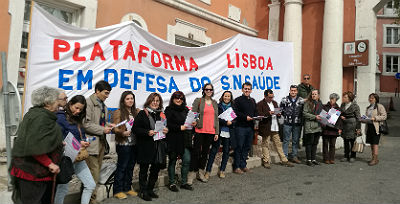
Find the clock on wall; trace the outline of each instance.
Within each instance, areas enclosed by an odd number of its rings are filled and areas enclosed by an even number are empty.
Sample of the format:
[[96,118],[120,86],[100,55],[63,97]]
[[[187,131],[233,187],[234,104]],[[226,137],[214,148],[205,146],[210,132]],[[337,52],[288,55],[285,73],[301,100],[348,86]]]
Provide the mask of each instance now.
[[358,43],[357,48],[358,52],[362,53],[366,51],[367,47],[367,44],[364,42],[362,41]]

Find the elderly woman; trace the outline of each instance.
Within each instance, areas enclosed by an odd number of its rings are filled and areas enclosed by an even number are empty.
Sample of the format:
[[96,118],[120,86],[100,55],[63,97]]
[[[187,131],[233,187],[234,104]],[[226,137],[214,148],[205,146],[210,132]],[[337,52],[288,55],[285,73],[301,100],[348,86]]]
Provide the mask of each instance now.
[[12,196],[14,203],[50,203],[52,194],[52,182],[55,174],[61,170],[57,164],[61,158],[63,150],[62,132],[60,126],[56,123],[57,118],[55,112],[62,106],[66,104],[67,97],[63,91],[55,88],[44,86],[37,89],[32,92],[32,103],[33,107],[27,112],[19,126],[18,132],[18,136],[15,140],[12,152],[11,171],[11,175],[13,179],[14,191]]
[[367,123],[366,126],[366,143],[369,143],[371,146],[372,159],[369,161],[368,165],[371,166],[377,165],[379,161],[378,158],[378,146],[381,134],[380,135],[379,128],[380,122],[386,120],[387,116],[386,110],[382,104],[379,104],[379,97],[376,93],[371,93],[369,96],[369,100],[370,104],[367,108],[366,112],[366,116],[371,119],[371,123]]
[[340,117],[343,123],[342,136],[344,143],[344,158],[339,161],[343,162],[347,161],[353,163],[356,157],[356,152],[352,151],[353,146],[356,139],[361,133],[360,110],[359,106],[353,102],[355,98],[354,94],[351,92],[344,92],[342,102],[340,108],[342,112]]
[[[335,151],[336,139],[339,135],[341,133],[340,126],[341,122],[337,122],[334,127],[328,126],[323,127],[323,133],[322,131],[323,139],[323,159],[325,164],[334,164],[335,162]],[[339,110],[339,107],[337,103],[336,103],[340,98],[339,94],[333,93],[329,96],[330,100],[323,107],[323,108],[327,113],[332,108]]]

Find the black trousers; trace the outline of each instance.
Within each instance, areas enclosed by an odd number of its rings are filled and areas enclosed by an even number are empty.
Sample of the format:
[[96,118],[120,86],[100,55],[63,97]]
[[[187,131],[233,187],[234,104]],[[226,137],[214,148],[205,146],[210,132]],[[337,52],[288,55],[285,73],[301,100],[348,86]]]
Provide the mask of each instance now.
[[319,142],[319,137],[320,139],[321,132],[317,132],[315,133],[305,134],[303,137],[303,142],[306,148],[306,156],[307,160],[316,160],[316,156],[317,146]]
[[[160,169],[159,165],[153,164],[142,164],[144,163],[140,164],[139,176],[139,180],[140,192],[145,193],[152,192],[158,179],[158,176]],[[149,168],[150,166],[150,172],[148,175]]]
[[215,135],[213,134],[196,133],[194,139],[194,145],[193,150],[191,156],[191,167],[190,171],[199,171],[199,169],[205,169],[206,163],[208,158],[208,154],[210,149],[210,146],[213,140]]
[[18,194],[14,196],[16,196],[20,198],[15,202],[18,204],[47,204],[51,203],[52,189],[52,181],[30,181],[18,178],[14,178],[16,179],[16,185],[13,194]]
[[326,161],[334,161],[335,153],[336,136],[330,136],[324,135],[323,138],[323,160]]
[[356,152],[353,152],[352,149],[354,145],[354,143],[356,139],[355,138],[353,139],[344,139],[344,157],[348,159],[352,158],[356,158]]

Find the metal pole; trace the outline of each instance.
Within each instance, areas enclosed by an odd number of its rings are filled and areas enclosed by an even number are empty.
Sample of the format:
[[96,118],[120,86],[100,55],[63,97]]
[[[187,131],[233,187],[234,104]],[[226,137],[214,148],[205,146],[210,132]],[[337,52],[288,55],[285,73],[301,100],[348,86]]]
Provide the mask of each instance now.
[[[5,52],[1,52],[2,69],[3,89],[4,105],[5,109],[8,109],[9,105],[9,99],[8,82],[7,73],[6,58],[6,54]],[[10,167],[11,163],[11,137],[10,139],[11,132],[10,128],[11,128],[9,111],[5,110],[4,112],[5,116],[5,120],[6,138],[6,143],[7,163],[7,171]],[[7,175],[8,179],[8,184],[7,182],[8,187],[8,191],[12,191],[12,189],[10,173],[8,171]]]

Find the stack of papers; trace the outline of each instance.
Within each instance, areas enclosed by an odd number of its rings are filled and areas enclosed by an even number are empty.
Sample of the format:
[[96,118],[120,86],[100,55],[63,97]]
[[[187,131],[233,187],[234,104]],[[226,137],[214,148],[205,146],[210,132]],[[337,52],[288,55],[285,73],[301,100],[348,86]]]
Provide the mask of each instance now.
[[332,127],[335,125],[341,113],[340,111],[333,108],[332,108],[328,111],[330,112],[327,112],[324,110],[323,109],[319,115],[321,118],[320,122],[324,125]]
[[189,111],[186,118],[184,125],[187,128],[185,129],[191,130],[193,128],[192,123],[195,122],[198,117],[198,113],[196,112]]
[[155,126],[155,130],[154,128],[155,135],[154,133],[153,139],[154,141],[163,139],[167,136],[163,133],[163,130],[166,126],[166,119],[163,119],[159,121],[156,121]]
[[230,108],[229,108],[219,115],[218,118],[222,119],[226,121],[233,121],[237,116],[231,106]]

